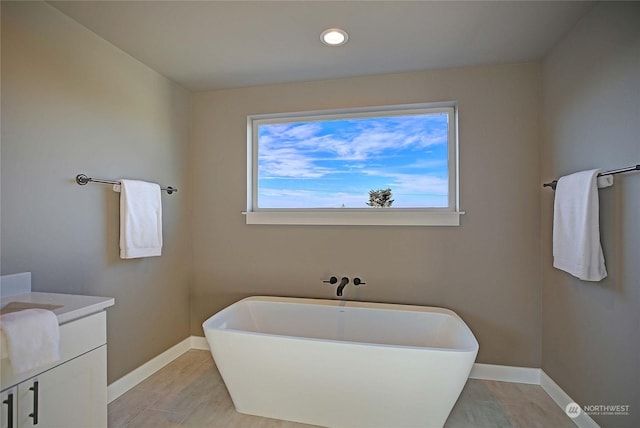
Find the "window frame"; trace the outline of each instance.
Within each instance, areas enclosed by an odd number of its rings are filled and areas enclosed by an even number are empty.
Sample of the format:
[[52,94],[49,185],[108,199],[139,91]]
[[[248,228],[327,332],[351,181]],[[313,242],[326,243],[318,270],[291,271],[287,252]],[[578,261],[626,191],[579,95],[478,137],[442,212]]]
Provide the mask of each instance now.
[[[358,108],[322,110],[300,112],[247,115],[247,209],[245,213],[247,224],[316,225],[366,225],[389,226],[460,226],[460,215],[465,213],[459,210],[459,169],[458,108],[456,102],[430,103],[392,105]],[[362,208],[257,208],[258,193],[258,126],[266,124],[279,124],[351,118],[386,117],[431,113],[448,113],[448,207],[414,208],[386,208],[382,209]]]

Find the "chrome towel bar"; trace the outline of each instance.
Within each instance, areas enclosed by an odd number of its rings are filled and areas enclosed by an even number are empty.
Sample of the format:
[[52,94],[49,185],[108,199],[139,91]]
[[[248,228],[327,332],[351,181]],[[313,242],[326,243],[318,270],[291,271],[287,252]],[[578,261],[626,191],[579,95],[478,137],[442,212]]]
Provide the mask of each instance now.
[[[599,176],[614,175],[616,174],[640,170],[640,164],[637,165],[613,170],[605,171],[602,172],[597,175]],[[553,180],[552,182],[546,183],[543,184],[543,187],[551,187],[555,191],[558,180]]]
[[[78,174],[76,177],[76,183],[80,185],[85,185],[91,182],[101,183],[108,184],[119,185],[121,184],[119,180],[111,180],[96,178],[89,177],[84,174]],[[178,189],[170,186],[166,187],[161,187],[161,191],[165,191],[169,194],[171,194],[178,191]]]

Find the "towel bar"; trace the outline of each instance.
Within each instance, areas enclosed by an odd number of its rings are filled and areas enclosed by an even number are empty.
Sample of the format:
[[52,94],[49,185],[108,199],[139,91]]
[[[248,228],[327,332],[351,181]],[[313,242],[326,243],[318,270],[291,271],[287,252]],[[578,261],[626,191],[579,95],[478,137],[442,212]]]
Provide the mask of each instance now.
[[[640,164],[636,164],[638,165],[613,170],[605,171],[598,174],[598,176],[613,175],[621,173],[629,172],[633,171],[640,170]],[[552,182],[546,183],[543,184],[543,187],[551,187],[555,191],[558,180],[553,180]]]
[[[80,185],[85,185],[90,182],[94,182],[106,184],[110,184],[119,185],[121,184],[119,180],[111,180],[95,178],[91,178],[84,174],[78,174],[76,177],[76,183]],[[178,189],[170,186],[166,187],[161,187],[161,190],[165,191],[169,194],[172,194],[174,192],[178,192]]]

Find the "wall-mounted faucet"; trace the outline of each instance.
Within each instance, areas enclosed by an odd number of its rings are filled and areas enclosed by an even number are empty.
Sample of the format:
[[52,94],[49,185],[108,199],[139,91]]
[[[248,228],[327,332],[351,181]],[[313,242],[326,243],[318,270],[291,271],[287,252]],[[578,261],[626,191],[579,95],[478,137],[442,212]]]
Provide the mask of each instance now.
[[349,283],[349,278],[347,277],[342,277],[341,281],[337,288],[337,296],[342,296],[344,287]]
[[[338,286],[336,292],[339,297],[343,296],[343,291],[346,285],[349,283],[350,279],[347,277],[342,277]],[[338,283],[338,279],[336,276],[332,276],[327,280],[323,280],[324,283],[328,283],[333,285]],[[367,284],[358,277],[353,279],[353,284],[356,286]]]

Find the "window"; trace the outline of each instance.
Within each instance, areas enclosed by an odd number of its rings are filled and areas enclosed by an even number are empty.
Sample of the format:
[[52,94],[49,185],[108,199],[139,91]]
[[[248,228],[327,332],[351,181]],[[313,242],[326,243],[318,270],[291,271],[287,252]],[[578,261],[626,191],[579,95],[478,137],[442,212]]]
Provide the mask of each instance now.
[[253,116],[248,117],[248,195],[247,223],[252,224],[459,225],[457,167],[456,109],[454,103],[393,106],[372,108]]

